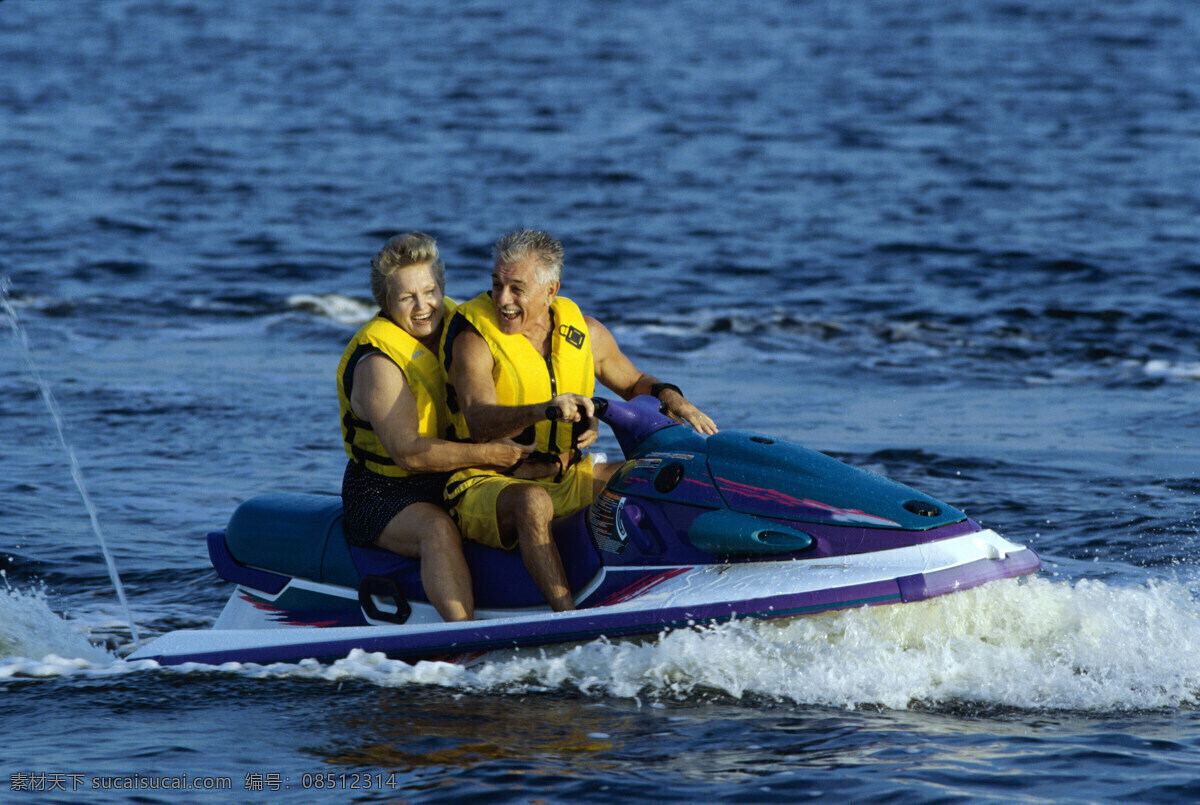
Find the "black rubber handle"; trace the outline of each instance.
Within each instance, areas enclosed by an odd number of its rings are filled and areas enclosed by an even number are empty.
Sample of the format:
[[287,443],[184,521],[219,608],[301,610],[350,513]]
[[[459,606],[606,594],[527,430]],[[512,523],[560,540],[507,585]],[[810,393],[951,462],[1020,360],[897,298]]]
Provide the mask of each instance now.
[[[607,409],[608,405],[608,399],[597,397],[593,397],[592,400],[596,418],[603,415]],[[555,421],[560,419],[558,406],[547,406],[545,410],[545,416],[546,420]],[[579,406],[580,413],[584,412],[583,406]]]

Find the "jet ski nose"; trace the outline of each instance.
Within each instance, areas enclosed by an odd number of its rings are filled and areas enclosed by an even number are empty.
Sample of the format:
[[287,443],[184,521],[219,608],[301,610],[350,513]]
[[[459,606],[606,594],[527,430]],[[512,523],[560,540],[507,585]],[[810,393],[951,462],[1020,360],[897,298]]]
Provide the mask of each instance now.
[[903,508],[912,513],[925,517],[935,517],[941,514],[941,509],[931,502],[916,499],[907,501],[903,504]]

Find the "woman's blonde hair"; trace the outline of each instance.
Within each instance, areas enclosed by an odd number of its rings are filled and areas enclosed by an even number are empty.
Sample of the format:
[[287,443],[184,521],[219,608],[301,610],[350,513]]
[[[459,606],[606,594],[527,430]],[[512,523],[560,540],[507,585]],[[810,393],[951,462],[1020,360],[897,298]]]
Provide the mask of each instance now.
[[434,238],[421,232],[412,232],[391,237],[371,261],[370,288],[376,302],[383,311],[388,309],[389,277],[397,271],[410,266],[427,263],[431,264],[434,276],[440,290],[444,295],[445,287],[445,269]]

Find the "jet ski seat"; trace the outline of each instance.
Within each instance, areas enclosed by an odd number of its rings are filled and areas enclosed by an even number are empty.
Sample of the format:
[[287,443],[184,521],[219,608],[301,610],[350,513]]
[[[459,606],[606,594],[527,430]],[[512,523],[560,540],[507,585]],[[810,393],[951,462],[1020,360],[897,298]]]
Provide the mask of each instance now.
[[[210,552],[215,566],[226,580],[243,583],[262,574],[247,576],[235,567],[221,573],[220,553],[222,548],[238,566],[357,590],[365,576],[380,576],[394,580],[407,600],[428,601],[420,581],[419,561],[379,549],[348,546],[344,538],[342,504],[338,495],[271,493],[249,499],[236,508],[221,539],[220,532],[210,536]],[[513,608],[543,605],[545,600],[525,568],[519,552],[493,549],[468,541],[464,543],[464,552],[470,569],[477,608]],[[557,542],[571,589],[578,592],[594,577],[602,564],[582,522],[568,527],[555,529]],[[586,509],[572,516],[585,518]]]

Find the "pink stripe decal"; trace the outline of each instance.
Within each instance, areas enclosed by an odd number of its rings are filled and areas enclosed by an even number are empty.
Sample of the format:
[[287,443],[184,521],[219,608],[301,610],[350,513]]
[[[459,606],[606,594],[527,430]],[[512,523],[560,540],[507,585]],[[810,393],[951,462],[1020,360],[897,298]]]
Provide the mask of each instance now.
[[844,509],[810,499],[799,499],[779,491],[764,489],[728,479],[718,478],[716,481],[721,491],[751,499],[788,507],[798,506],[825,512],[834,522],[840,522],[892,526],[898,527],[900,524],[892,520],[853,509]]
[[694,569],[694,566],[673,568],[656,574],[643,577],[621,590],[615,592],[594,606],[606,606],[624,602],[633,599],[666,581]]
[[269,619],[274,622],[280,622],[298,626],[331,627],[345,625],[337,619],[331,619],[315,621],[300,620],[286,610],[278,608],[267,602],[248,594],[243,594],[239,596],[258,610],[269,613]]

